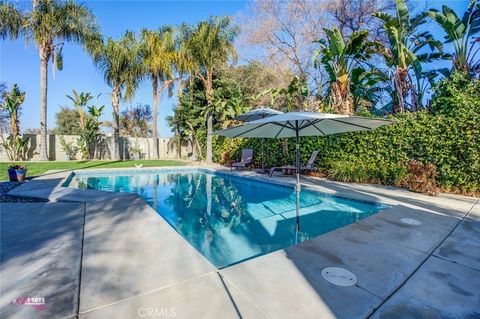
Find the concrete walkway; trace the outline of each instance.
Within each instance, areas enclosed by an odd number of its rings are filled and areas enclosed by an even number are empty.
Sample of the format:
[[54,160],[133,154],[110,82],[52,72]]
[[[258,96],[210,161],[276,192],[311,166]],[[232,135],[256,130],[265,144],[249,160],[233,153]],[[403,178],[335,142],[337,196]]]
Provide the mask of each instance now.
[[[274,318],[480,318],[480,205],[477,199],[458,196],[444,195],[429,197],[389,187],[338,183],[307,178],[303,182],[305,187],[349,197],[387,203],[393,207],[368,218],[295,246],[219,270],[214,267],[137,195],[72,189],[58,187],[69,172],[52,172],[14,189],[10,194],[50,199],[50,203],[28,203],[0,204],[1,243],[0,250],[0,318]],[[333,286],[321,277],[322,268],[333,266],[346,268],[357,276],[358,284],[350,287]],[[45,307],[21,304],[24,296],[45,298]],[[412,218],[422,223],[416,226],[401,223],[401,218]],[[292,182],[289,178],[277,177],[269,181],[283,184]],[[251,172],[232,173],[255,178]]]

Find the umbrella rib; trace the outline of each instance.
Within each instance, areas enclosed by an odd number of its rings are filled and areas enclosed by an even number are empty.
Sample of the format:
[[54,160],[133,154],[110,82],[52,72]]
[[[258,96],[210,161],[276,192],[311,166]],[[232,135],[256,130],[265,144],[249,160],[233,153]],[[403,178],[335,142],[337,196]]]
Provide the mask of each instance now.
[[[300,130],[302,130],[308,127],[309,126],[311,126],[323,120],[324,119],[316,119],[318,120],[311,121],[307,121],[307,123],[305,125],[301,126],[300,125]],[[303,120],[302,123],[303,125]]]
[[363,128],[368,130],[372,130],[372,128],[366,126],[358,125],[360,124],[355,124],[343,121],[336,119],[330,119],[333,121],[349,125],[358,127]]
[[264,126],[268,124],[268,122],[266,123],[264,123],[258,126],[256,126],[244,132],[238,134],[232,137],[235,138],[236,138],[240,136],[248,133],[254,130]]
[[316,126],[316,124],[312,124],[324,137],[326,135],[321,129]]
[[276,123],[272,123],[279,126],[281,126],[281,128],[275,136],[276,139],[278,136],[283,130],[283,129],[287,126]]

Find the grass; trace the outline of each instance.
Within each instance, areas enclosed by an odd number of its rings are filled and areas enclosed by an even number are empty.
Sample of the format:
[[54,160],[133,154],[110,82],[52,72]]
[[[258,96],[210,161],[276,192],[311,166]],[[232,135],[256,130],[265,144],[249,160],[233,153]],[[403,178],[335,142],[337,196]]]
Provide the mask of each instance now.
[[[62,162],[58,161],[46,162],[15,162],[15,164],[25,165],[28,170],[28,176],[33,176],[40,175],[49,170],[75,170],[84,169],[107,168],[116,168],[135,167],[135,164],[143,164],[143,167],[166,166],[183,166],[188,164],[189,162],[173,160],[140,160],[112,161],[85,160],[81,161],[68,161]],[[5,162],[0,162],[0,181],[4,181],[8,180],[7,167],[13,163]]]

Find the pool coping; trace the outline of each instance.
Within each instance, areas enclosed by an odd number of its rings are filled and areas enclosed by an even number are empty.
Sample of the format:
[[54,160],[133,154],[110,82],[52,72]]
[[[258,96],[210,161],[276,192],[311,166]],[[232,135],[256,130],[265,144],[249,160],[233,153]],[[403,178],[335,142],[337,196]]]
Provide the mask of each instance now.
[[[345,226],[307,241],[312,243],[326,241],[330,238],[346,238],[365,230],[373,224],[380,223],[388,230],[411,233],[415,228],[399,228],[390,222],[400,216],[421,212],[422,216],[436,225],[442,221],[447,220],[448,224],[441,236],[441,240],[419,248],[415,242],[393,242],[391,238],[385,237],[388,232],[382,233],[368,239],[382,242],[389,247],[395,247],[399,252],[414,254],[418,256],[418,265],[405,271],[400,281],[396,282],[394,287],[381,294],[367,286],[359,286],[356,297],[344,297],[352,303],[351,308],[357,310],[358,317],[366,317],[380,313],[390,304],[395,302],[398,295],[405,290],[405,283],[411,282],[430,260],[440,258],[433,254],[461,223],[465,223],[469,213],[478,207],[478,199],[459,196],[442,194],[436,198],[384,186],[339,183],[318,179],[304,178],[302,182],[306,188],[328,194],[335,195],[347,193],[349,199],[362,201],[368,192],[375,194],[376,202],[393,205],[393,207],[368,217],[359,222]],[[244,285],[243,274],[261,274],[260,278],[266,276],[260,270],[274,263],[278,266],[270,269],[271,276],[279,274],[278,281],[286,275],[282,267],[290,267],[292,261],[299,264],[293,269],[296,269],[305,262],[304,252],[300,247],[295,246],[277,251],[216,271],[225,281],[224,285],[237,293],[259,312],[259,316],[274,318],[280,316],[261,297],[255,297],[256,289],[271,297],[279,298],[276,291],[268,283],[268,278],[260,279],[256,287]],[[50,171],[45,174],[12,190],[10,195],[46,198],[52,201],[83,202],[108,202],[113,193],[117,198],[120,193],[66,189],[61,186],[72,171],[62,172]],[[295,185],[292,179],[281,177],[270,180],[262,176],[256,176],[250,171],[231,171],[221,167],[182,166],[178,167],[160,167],[155,170],[189,169],[197,168],[217,171],[281,185]],[[328,286],[317,287],[317,282],[310,282],[307,286],[314,285],[317,290],[316,294],[321,295],[325,307],[325,300],[329,301],[329,292],[338,289]],[[117,307],[115,302],[86,312],[80,312],[81,317],[97,313],[100,318],[103,311]],[[343,309],[335,303],[328,303],[329,309],[338,317],[348,317],[348,309]],[[306,293],[304,285],[295,280],[295,286],[291,289],[300,295]],[[93,169],[93,172],[105,171],[132,170],[128,168]],[[320,311],[322,301],[317,301],[311,308],[316,311]],[[129,300],[118,300],[118,306],[128,304]],[[284,308],[284,317],[293,314]],[[362,300],[368,307],[359,305],[358,300]],[[453,263],[463,267],[461,262],[453,261]],[[183,239],[183,237],[172,228],[176,235]],[[158,219],[170,226],[162,217]],[[349,189],[356,193],[348,194]],[[340,250],[351,244],[343,245]],[[384,220],[391,220],[386,225]],[[391,209],[391,217],[387,214]],[[427,233],[425,238],[432,236]],[[314,280],[321,281],[321,277]],[[329,317],[327,309],[325,315]],[[292,302],[296,297],[292,296]],[[207,259],[200,254],[201,258]]]

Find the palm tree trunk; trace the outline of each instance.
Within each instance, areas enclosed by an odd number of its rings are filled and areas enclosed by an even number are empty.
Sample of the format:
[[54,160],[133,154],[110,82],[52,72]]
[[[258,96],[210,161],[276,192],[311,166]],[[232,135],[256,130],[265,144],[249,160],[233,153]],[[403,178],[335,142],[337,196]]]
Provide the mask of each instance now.
[[157,126],[158,114],[159,103],[158,82],[158,77],[156,76],[152,76],[153,98],[153,143],[154,159],[159,159],[158,144],[158,130]]
[[213,87],[213,70],[207,70],[206,93],[207,105],[209,112],[207,119],[207,135],[206,158],[206,163],[210,165],[213,161],[212,143],[213,127],[213,117],[210,111],[212,101]]
[[39,48],[40,56],[40,132],[41,136],[40,141],[39,160],[44,161],[48,161],[47,144],[47,87],[48,83],[47,74],[48,61],[49,55],[46,48]]
[[114,87],[112,91],[112,104],[114,123],[114,146],[112,154],[112,159],[115,160],[119,160],[120,158],[119,145],[119,131],[120,129],[119,124],[120,126],[119,119],[119,89],[118,87]]

